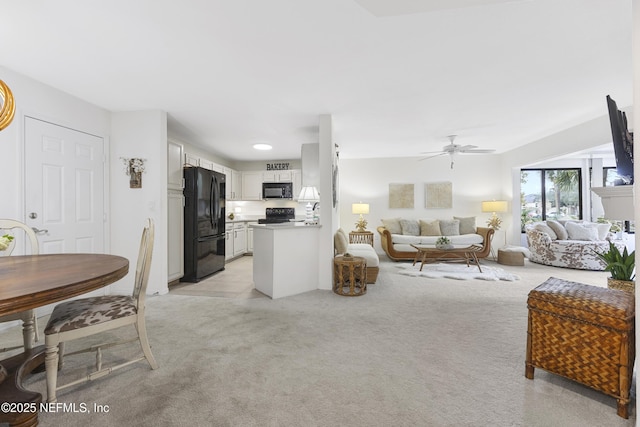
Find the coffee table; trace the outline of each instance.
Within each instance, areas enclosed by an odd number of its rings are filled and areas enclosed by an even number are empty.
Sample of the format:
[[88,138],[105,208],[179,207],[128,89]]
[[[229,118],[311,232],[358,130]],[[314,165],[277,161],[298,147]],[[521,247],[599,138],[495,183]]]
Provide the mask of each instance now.
[[444,249],[437,248],[433,246],[411,244],[411,246],[417,250],[413,263],[414,267],[419,258],[421,259],[420,272],[427,260],[440,261],[449,261],[453,259],[460,259],[465,261],[467,265],[473,264],[477,266],[480,272],[482,272],[476,253],[481,251],[482,247],[478,245],[471,245],[467,247],[460,248]]

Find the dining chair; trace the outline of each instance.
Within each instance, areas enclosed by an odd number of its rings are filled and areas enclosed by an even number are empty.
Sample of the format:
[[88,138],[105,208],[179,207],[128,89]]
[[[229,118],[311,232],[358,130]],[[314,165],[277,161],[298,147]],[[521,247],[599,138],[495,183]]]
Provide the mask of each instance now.
[[[157,369],[158,366],[151,352],[145,325],[145,296],[151,263],[154,237],[154,223],[149,218],[142,234],[135,274],[133,295],[113,295],[92,297],[73,300],[56,305],[45,328],[45,359],[47,394],[47,402],[57,402],[56,392],[67,387],[100,378],[116,370],[137,362],[146,359],[152,369]],[[98,345],[66,354],[65,356],[96,351],[96,370],[83,378],[58,386],[57,381],[58,370],[62,368],[65,342],[94,335],[127,325],[135,325],[143,356],[106,368],[102,368],[102,349],[137,340],[126,340]]]
[[[0,352],[4,352],[22,348],[29,350],[33,348],[33,344],[39,340],[36,312],[34,309],[0,317],[0,322],[4,323],[6,322],[20,320],[23,322],[23,345],[4,348],[0,350]],[[23,230],[30,243],[30,253],[33,255],[39,255],[39,244],[35,233],[32,228],[21,222],[9,219],[0,219],[0,236],[11,233],[10,235],[14,234],[14,230]],[[10,256],[16,245],[16,235],[5,250],[0,252],[4,256]],[[18,235],[21,236],[20,231]]]

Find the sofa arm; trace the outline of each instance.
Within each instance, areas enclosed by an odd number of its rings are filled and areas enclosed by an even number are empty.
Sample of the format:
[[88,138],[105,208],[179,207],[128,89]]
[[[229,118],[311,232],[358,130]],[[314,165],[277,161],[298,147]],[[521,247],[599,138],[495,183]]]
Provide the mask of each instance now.
[[475,255],[479,258],[485,258],[490,254],[491,250],[491,244],[493,236],[495,232],[494,228],[484,227],[476,227],[476,234],[483,236],[483,246],[481,251]]

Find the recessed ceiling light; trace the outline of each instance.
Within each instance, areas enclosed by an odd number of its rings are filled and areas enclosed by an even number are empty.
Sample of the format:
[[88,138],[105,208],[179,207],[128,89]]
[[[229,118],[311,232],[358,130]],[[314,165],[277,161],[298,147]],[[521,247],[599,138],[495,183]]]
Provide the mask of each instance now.
[[272,148],[272,146],[268,144],[260,143],[258,144],[254,144],[253,147],[254,149],[258,150],[262,150],[264,151],[273,149]]

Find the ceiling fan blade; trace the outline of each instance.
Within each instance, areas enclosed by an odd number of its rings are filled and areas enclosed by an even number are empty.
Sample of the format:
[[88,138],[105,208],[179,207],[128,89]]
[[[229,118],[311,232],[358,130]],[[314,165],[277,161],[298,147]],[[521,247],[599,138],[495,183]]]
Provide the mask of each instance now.
[[495,152],[495,149],[471,149],[467,150],[460,150],[461,153],[481,154],[482,153],[491,153]]
[[421,161],[429,159],[436,157],[438,157],[449,153],[442,153],[441,151],[441,153],[431,156],[422,158],[417,161]]
[[464,146],[459,146],[456,151],[461,152],[463,152],[476,149],[478,147],[474,145],[466,145]]

